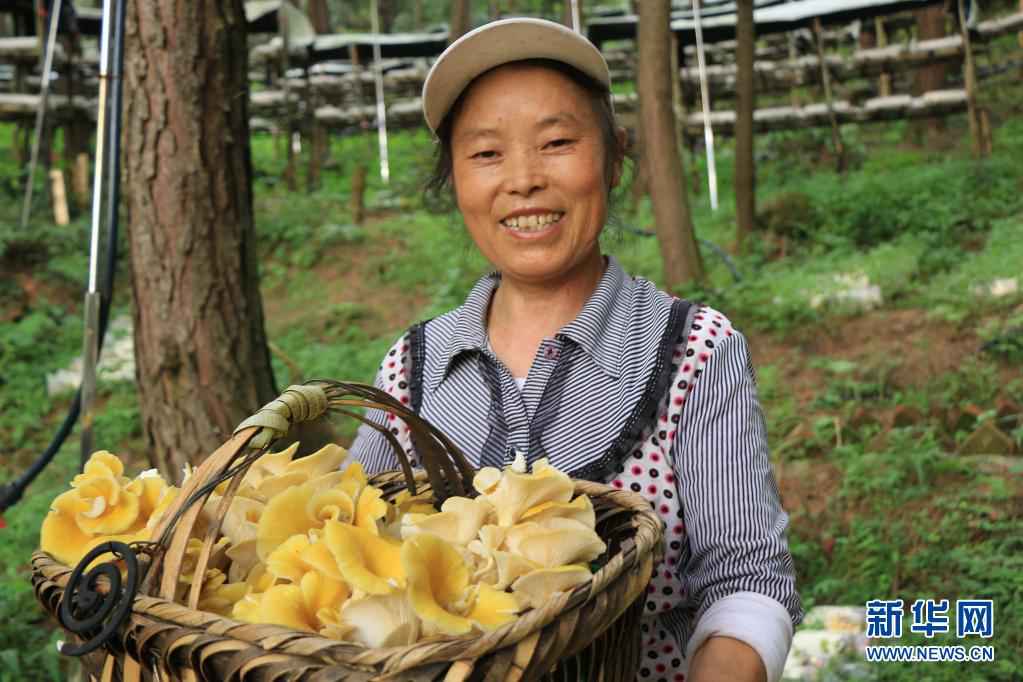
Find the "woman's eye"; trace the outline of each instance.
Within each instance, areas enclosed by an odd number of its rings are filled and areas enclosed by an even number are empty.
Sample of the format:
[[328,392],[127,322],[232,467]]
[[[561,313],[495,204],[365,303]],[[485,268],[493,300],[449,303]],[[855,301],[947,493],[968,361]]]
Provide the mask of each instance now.
[[573,140],[565,138],[559,138],[549,142],[544,146],[549,147],[555,147],[553,148],[562,147],[571,144]]
[[497,157],[497,152],[493,150],[483,150],[473,154],[470,158],[477,159],[491,159]]

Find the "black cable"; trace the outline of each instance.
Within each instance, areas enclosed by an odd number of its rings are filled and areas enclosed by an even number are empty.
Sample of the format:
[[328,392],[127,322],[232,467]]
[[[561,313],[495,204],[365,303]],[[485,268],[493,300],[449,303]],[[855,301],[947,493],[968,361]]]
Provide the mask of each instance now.
[[[119,185],[120,174],[119,151],[122,99],[121,76],[123,57],[123,34],[125,0],[117,0],[115,12],[113,51],[113,67],[112,96],[108,106],[112,110],[113,124],[109,130],[111,155],[107,157],[111,160],[108,212],[109,228],[104,275],[100,287],[100,302],[97,359],[101,353],[110,315],[117,260]],[[81,389],[79,387],[64,420],[48,447],[21,476],[10,482],[0,486],[0,513],[4,512],[19,501],[27,488],[54,458],[72,430],[81,410]]]

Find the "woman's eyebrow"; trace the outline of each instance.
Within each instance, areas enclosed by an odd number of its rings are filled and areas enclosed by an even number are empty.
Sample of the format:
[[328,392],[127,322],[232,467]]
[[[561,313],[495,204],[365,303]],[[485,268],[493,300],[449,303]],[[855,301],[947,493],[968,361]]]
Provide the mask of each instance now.
[[545,117],[536,124],[537,129],[542,129],[561,124],[578,124],[579,122],[578,118],[569,112],[561,112]]
[[457,139],[464,142],[468,142],[485,137],[495,137],[499,134],[497,128],[488,128],[477,127],[473,128],[469,128],[460,132],[457,136]]

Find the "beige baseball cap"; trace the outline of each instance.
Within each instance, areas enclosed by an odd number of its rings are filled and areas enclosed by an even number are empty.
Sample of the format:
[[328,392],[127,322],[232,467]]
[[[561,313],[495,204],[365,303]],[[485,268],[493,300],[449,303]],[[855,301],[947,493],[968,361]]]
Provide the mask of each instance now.
[[424,116],[431,131],[436,133],[444,118],[459,96],[474,78],[493,68],[510,62],[528,59],[549,59],[565,63],[579,70],[610,89],[610,75],[606,61],[597,48],[582,35],[558,23],[534,18],[511,18],[491,22],[465,34],[449,46],[434,63],[425,80],[422,97]]

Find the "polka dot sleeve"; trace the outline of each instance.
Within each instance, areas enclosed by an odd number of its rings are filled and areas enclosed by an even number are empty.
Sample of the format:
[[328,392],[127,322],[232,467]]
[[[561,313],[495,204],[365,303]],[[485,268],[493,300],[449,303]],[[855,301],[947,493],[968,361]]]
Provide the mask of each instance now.
[[[405,334],[389,349],[379,367],[374,384],[378,388],[384,390],[404,404],[410,404],[411,394],[408,378],[410,367],[410,348],[408,334]],[[392,443],[381,433],[366,425],[361,425],[350,449],[352,456],[362,463],[368,474],[397,469],[399,467]],[[379,410],[369,410],[366,416],[375,423],[384,427],[394,436],[409,458],[412,466],[417,466],[407,426],[401,419]]]
[[633,491],[647,498],[665,523],[664,560],[654,570],[645,606],[647,615],[642,625],[644,647],[638,680],[681,682],[685,678],[686,662],[684,658],[685,632],[678,625],[678,613],[689,600],[681,574],[686,562],[688,543],[684,505],[674,461],[680,422],[692,392],[719,341],[732,335],[733,331],[726,318],[710,308],[701,308],[696,312],[690,335],[675,347],[672,360],[675,370],[669,389],[659,408],[656,423],[647,429],[611,483],[614,487]]

